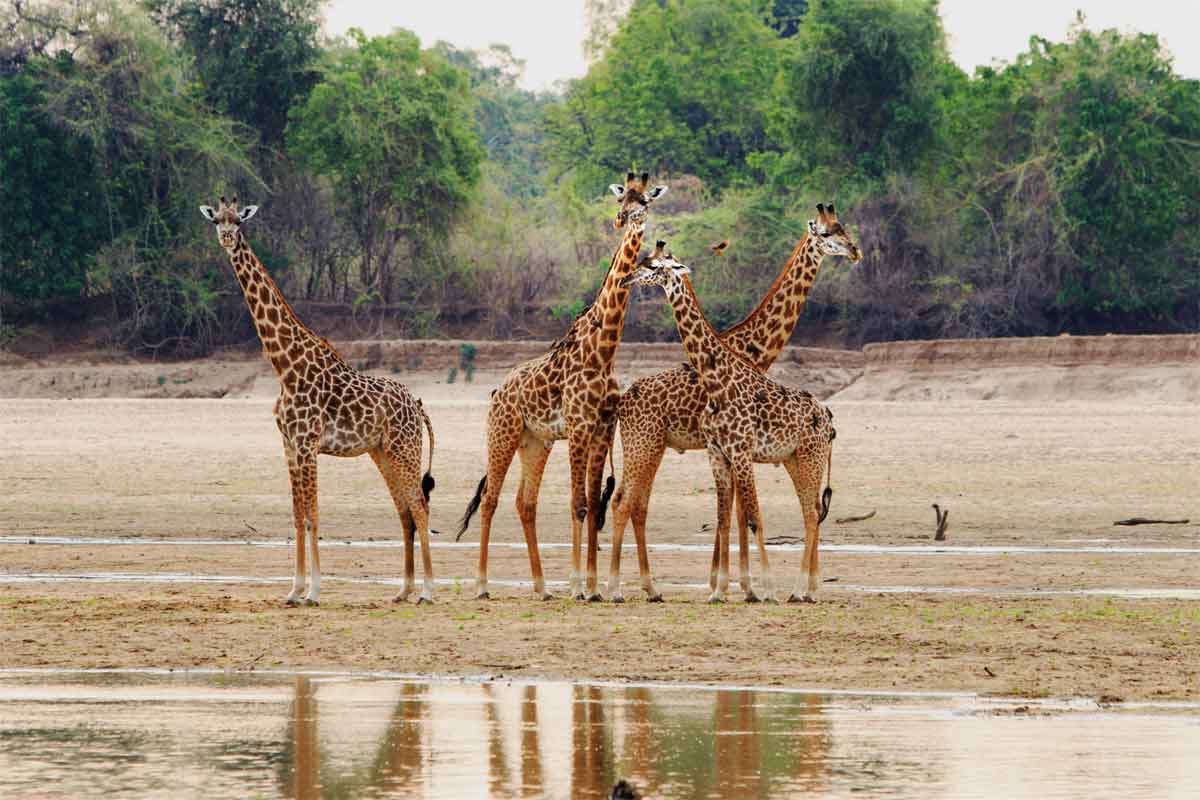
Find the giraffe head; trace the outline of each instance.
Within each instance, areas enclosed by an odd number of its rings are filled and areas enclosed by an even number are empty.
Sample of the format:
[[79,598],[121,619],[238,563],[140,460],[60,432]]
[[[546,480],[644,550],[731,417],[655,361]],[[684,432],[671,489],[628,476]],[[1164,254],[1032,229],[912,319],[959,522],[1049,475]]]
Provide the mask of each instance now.
[[211,206],[200,206],[200,211],[204,217],[216,226],[220,244],[227,252],[232,252],[235,247],[240,230],[240,226],[255,215],[258,209],[257,205],[251,205],[239,210],[236,195],[228,205],[225,197],[221,196],[218,208],[214,210]]
[[814,238],[818,251],[823,255],[847,256],[854,263],[861,261],[861,251],[838,220],[834,205],[817,204],[818,217],[808,221],[809,234]]
[[644,230],[647,206],[667,192],[667,185],[657,185],[651,188],[648,183],[650,173],[644,173],[638,178],[633,172],[629,172],[624,185],[612,183],[609,187],[620,203],[614,222],[614,228],[621,229],[627,224],[638,230]]
[[660,239],[656,244],[654,251],[640,259],[638,269],[622,281],[622,286],[641,285],[650,285],[662,287],[669,297],[682,288],[685,276],[691,273],[690,268],[677,260],[666,248],[666,243]]

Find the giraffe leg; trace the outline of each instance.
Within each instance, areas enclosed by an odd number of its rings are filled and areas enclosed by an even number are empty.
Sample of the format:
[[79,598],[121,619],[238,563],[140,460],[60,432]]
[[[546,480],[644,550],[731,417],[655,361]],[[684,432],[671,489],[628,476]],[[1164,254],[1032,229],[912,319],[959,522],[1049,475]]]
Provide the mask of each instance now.
[[[761,570],[760,576],[763,592],[763,599],[774,601],[774,593],[765,541],[765,532],[758,500],[752,462],[748,459],[736,461],[733,470],[738,502],[744,527],[754,531],[758,546]],[[743,578],[748,582],[749,576],[749,551],[746,530],[740,532],[741,542],[741,566]],[[758,598],[750,588],[746,595],[747,602],[757,602]]]
[[522,525],[529,558],[535,597],[545,600],[553,599],[551,594],[546,591],[536,532],[536,521],[537,505],[544,469],[552,449],[552,442],[544,442],[526,431],[522,434],[519,454],[522,472],[516,495],[516,509]]
[[371,450],[369,454],[379,470],[386,484],[401,522],[405,553],[405,568],[404,581],[401,591],[393,598],[393,602],[405,602],[413,589],[415,579],[414,558],[414,543],[415,523],[408,507],[408,503],[403,491],[401,481],[387,455],[381,451]]
[[[419,469],[409,487],[408,502],[408,509],[411,514],[414,526],[420,539],[422,558],[423,580],[423,587],[417,603],[433,603],[433,594],[435,582],[429,538],[428,513],[428,507],[420,487]],[[411,535],[408,539],[410,553],[412,540]]]
[[572,569],[570,577],[570,591],[572,599],[585,600],[581,556],[583,525],[588,515],[588,507],[586,493],[586,475],[589,446],[592,438],[590,427],[579,423],[569,426],[568,437],[571,491],[570,499],[572,534]]
[[[821,485],[827,453],[822,452],[812,457],[797,453],[784,462],[799,500],[805,524],[805,546],[802,565],[802,575],[798,578],[796,588],[789,597],[789,602],[814,602],[819,582],[819,530]],[[801,592],[801,580],[807,585]]]
[[646,541],[646,523],[648,504],[655,476],[665,450],[665,433],[660,426],[652,427],[644,425],[623,425],[621,433],[624,457],[622,468],[622,487],[614,499],[612,552],[609,586],[610,597],[615,603],[623,600],[620,590],[620,563],[621,549],[626,524],[632,518],[637,549],[642,587],[649,602],[661,602],[662,597],[654,588],[650,571]]
[[715,584],[708,603],[723,603],[728,589],[729,534],[731,507],[733,490],[731,466],[725,455],[709,444],[709,454],[717,497],[717,531],[718,551],[716,555]]
[[[309,457],[306,453],[303,458],[298,450],[285,437],[284,442],[285,454],[287,458],[293,499],[293,510],[295,533],[295,556],[293,584],[285,602],[290,606],[299,605],[307,587],[305,579],[307,556],[307,547],[308,515],[309,506],[304,465]],[[310,457],[315,461],[315,456]]]
[[298,448],[298,466],[302,485],[305,508],[305,531],[306,547],[309,560],[307,590],[299,600],[300,604],[315,606],[319,604],[320,584],[318,503],[317,492],[317,466],[316,451],[315,447]]
[[748,523],[746,505],[740,493],[735,491],[734,497],[738,527],[739,562],[739,578],[741,587],[745,595],[745,601],[749,603],[759,602],[759,598],[753,588],[749,560],[749,554]]
[[615,433],[615,419],[610,417],[610,420],[599,425],[592,439],[587,462],[587,505],[588,509],[587,522],[588,540],[586,593],[588,601],[595,602],[603,600],[598,590],[598,570],[599,524],[603,494],[602,489],[605,464],[612,446]]
[[488,552],[491,525],[505,477],[522,436],[524,422],[517,410],[509,404],[502,405],[494,402],[489,412],[488,437],[488,470],[480,507],[480,550],[477,572],[476,599],[485,599],[489,598],[488,585]]

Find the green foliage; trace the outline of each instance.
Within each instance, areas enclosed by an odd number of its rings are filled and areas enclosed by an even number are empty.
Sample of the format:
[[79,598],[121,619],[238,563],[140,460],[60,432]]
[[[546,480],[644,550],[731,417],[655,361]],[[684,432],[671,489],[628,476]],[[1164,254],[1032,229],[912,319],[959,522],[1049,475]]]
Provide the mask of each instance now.
[[834,175],[857,173],[876,179],[890,172],[910,169],[933,141],[937,126],[938,95],[956,70],[950,64],[936,3],[929,0],[812,0],[798,34],[787,42],[771,127],[772,136],[784,155],[776,166],[775,178],[794,186],[796,178],[819,168],[832,169]]
[[432,50],[421,50],[417,37],[402,30],[385,37],[367,38],[361,31],[351,30],[351,41],[333,52],[320,81],[303,104],[293,108],[288,133],[289,151],[317,174],[329,178],[335,187],[340,214],[354,231],[361,247],[359,277],[363,287],[377,290],[385,302],[391,302],[402,290],[395,262],[408,255],[404,294],[422,294],[437,259],[436,246],[445,240],[451,225],[467,204],[478,181],[483,153],[473,128],[473,110],[466,73]]
[[537,93],[519,88],[517,82],[524,71],[524,62],[514,57],[506,45],[494,45],[482,52],[459,49],[440,41],[433,49],[444,56],[448,62],[465,70],[469,77],[471,92],[476,101],[475,117],[477,134],[487,153],[487,161],[494,177],[504,190],[521,194],[543,191],[545,166],[540,153],[543,141],[543,118],[545,109],[559,100],[550,93]]
[[319,56],[320,9],[326,0],[143,0],[154,19],[181,43],[192,60],[209,105],[254,129],[265,144],[281,146],[290,106],[304,99],[320,77],[316,67]]
[[715,187],[724,187],[751,175],[746,156],[768,146],[765,129],[772,99],[766,91],[776,73],[780,52],[779,39],[750,0],[676,0],[665,4],[637,3],[609,42],[602,58],[583,78],[571,84],[561,105],[546,109],[547,154],[558,172],[570,173],[573,186],[581,196],[595,196],[600,188],[631,167],[659,173],[692,173]]
[[[964,229],[977,253],[1017,252],[1002,269],[1005,277],[1028,284],[1035,275],[1042,310],[1067,326],[1086,327],[1090,320],[1172,319],[1185,312],[1200,292],[1195,230],[1200,218],[1200,83],[1177,79],[1156,37],[1078,28],[1065,44],[1033,39],[1030,50],[1004,71],[985,70],[947,100],[946,163],[940,179],[955,186],[964,201]],[[1030,241],[1040,246],[1040,252],[1027,250]],[[1016,309],[1025,317],[1036,310]]]
[[43,96],[36,76],[28,71],[0,79],[0,186],[4,187],[0,197],[0,293],[8,293],[27,303],[57,298],[79,298],[85,290],[87,271],[107,229],[103,206],[91,152],[81,140],[56,127],[42,110]]

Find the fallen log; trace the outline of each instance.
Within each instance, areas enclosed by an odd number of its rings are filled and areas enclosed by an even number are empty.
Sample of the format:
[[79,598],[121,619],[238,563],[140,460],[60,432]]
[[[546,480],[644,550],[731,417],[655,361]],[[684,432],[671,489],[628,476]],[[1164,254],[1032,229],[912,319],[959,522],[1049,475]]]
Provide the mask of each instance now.
[[876,515],[876,510],[872,510],[872,511],[864,515],[844,517],[835,519],[835,524],[843,524],[868,520],[872,518]]
[[1150,524],[1189,524],[1190,519],[1177,519],[1173,520],[1165,519],[1158,519],[1137,517],[1115,521],[1113,524],[1117,526],[1130,526]]

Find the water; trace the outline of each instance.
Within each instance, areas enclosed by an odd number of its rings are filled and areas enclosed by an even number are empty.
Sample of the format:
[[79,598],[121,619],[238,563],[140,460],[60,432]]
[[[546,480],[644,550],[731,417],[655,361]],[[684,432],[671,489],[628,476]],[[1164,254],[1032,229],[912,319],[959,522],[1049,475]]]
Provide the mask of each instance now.
[[[891,595],[931,594],[938,595],[968,595],[988,597],[1027,598],[1058,596],[1104,597],[1129,600],[1142,599],[1200,601],[1200,589],[1170,587],[1158,588],[1125,588],[1051,589],[1008,587],[992,588],[921,585],[863,585],[837,582],[824,584],[823,592]],[[31,572],[27,573],[0,573],[0,584],[82,583],[246,584],[251,585],[290,584],[294,578],[286,575],[260,576],[158,572],[146,573],[112,572],[46,573]],[[327,583],[381,585],[398,587],[403,584],[403,578],[368,578],[327,575],[321,579]],[[708,592],[709,584],[658,580],[659,588]],[[492,578],[489,583],[494,587],[528,591],[532,589],[532,581]],[[568,581],[546,580],[547,589],[566,594]],[[435,579],[435,584],[447,587],[461,585],[462,580],[458,578]]]
[[901,697],[686,687],[406,680],[337,675],[0,672],[0,797],[343,798],[604,798],[617,777],[627,777],[650,798],[914,797],[979,798],[1054,797],[1184,798],[1200,795],[1200,715],[1194,707],[1167,712],[1109,712],[1088,703],[989,701],[966,695]]

